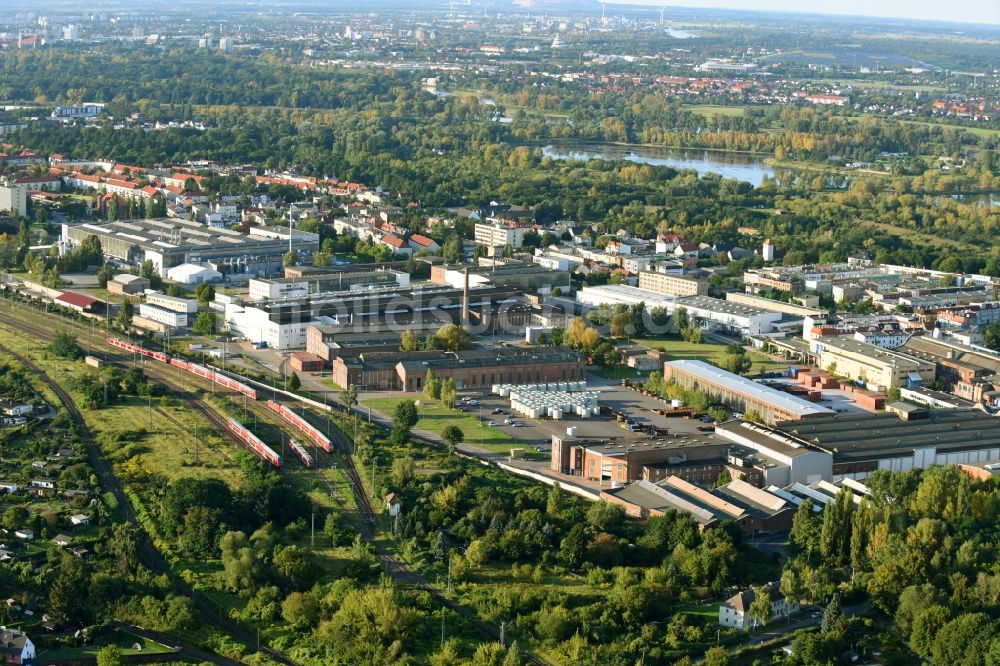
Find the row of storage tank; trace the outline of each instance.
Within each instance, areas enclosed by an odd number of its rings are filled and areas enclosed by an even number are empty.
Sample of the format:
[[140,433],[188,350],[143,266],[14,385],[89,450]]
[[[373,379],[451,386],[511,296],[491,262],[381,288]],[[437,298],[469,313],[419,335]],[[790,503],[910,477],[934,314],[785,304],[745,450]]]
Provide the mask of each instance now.
[[566,382],[518,385],[502,384],[494,384],[492,387],[492,394],[507,398],[510,397],[511,391],[519,390],[523,391],[525,390],[545,393],[546,392],[573,392],[586,390],[586,381],[574,381],[572,382]]
[[549,417],[555,420],[560,420],[568,416],[575,415],[581,418],[591,418],[600,414],[600,408],[598,404],[598,394],[591,392],[544,392],[528,390],[516,389],[510,392],[511,406],[512,411],[531,418]]

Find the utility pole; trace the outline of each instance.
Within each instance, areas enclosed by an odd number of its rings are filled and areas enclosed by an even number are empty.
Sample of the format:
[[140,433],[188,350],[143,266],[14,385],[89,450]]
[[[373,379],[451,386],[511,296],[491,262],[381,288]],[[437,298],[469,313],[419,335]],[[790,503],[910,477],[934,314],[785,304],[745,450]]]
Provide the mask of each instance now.
[[315,511],[313,510],[311,514],[311,549],[315,551]]
[[501,620],[500,625],[500,642],[502,646],[505,646],[505,627],[506,621]]
[[152,395],[150,394],[148,397],[148,406],[149,424],[149,428],[151,432],[153,428],[153,422],[151,402]]

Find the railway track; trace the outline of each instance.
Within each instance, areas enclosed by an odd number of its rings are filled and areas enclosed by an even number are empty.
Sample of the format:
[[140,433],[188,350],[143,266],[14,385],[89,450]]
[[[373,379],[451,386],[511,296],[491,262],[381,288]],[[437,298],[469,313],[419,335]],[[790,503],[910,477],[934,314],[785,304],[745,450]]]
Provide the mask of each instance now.
[[[89,460],[104,488],[111,492],[124,513],[126,521],[135,524],[145,535],[145,529],[137,519],[121,484],[94,438],[83,416],[72,397],[40,367],[29,358],[1,344],[0,350],[15,358],[32,372],[52,390],[79,428]],[[174,593],[190,597],[198,610],[207,619],[246,647],[251,653],[258,650],[287,666],[299,666],[296,662],[280,652],[262,644],[235,623],[224,617],[175,577],[171,575],[169,564],[146,533],[141,552],[143,562],[154,573],[167,575]],[[42,340],[50,340],[54,335],[54,331],[15,319],[4,313],[0,313],[0,323],[28,333]],[[225,420],[207,406],[198,401],[193,401],[197,409],[214,425],[221,422],[225,432]]]
[[[378,545],[373,508],[371,502],[352,457],[350,443],[339,428],[335,428],[331,431],[330,438],[343,460],[344,470],[352,487],[353,494],[363,520],[359,526],[359,530],[364,538],[372,544],[377,558],[390,576],[415,588],[427,592],[439,603],[470,623],[486,636],[494,640],[501,641],[502,633],[499,627],[480,619],[476,613],[467,607],[451,599],[419,573],[414,571],[395,555]],[[528,663],[540,666],[546,666],[546,662],[530,652],[525,652],[521,654]],[[303,417],[317,427],[317,417],[306,409]]]
[[[448,597],[425,578],[376,542],[375,511],[350,452],[351,448],[346,436],[335,427],[330,434],[330,439],[341,456],[344,472],[350,484],[360,518],[358,529],[363,538],[373,545],[376,557],[390,576],[404,584],[427,592],[439,603],[464,619],[489,638],[499,641],[502,636],[500,628],[479,618],[474,611]],[[147,375],[163,384],[176,396],[194,407],[216,431],[224,434],[229,440],[245,449],[243,442],[229,432],[226,419],[202,399],[181,386],[184,380],[193,382],[192,375],[174,366],[144,360],[143,367]],[[216,616],[215,612],[190,592],[186,591],[203,613],[252,650],[252,638],[226,619]],[[25,331],[43,340],[52,339],[53,331],[39,327],[0,310],[0,323]],[[101,337],[99,344],[105,357],[116,364],[127,365],[130,361]],[[118,487],[122,497],[120,503],[130,515],[131,511],[120,485],[87,431],[88,439],[107,468],[107,473]],[[284,664],[295,665],[289,657],[261,644],[260,649]],[[322,482],[332,494],[335,488],[322,472],[322,466],[317,456],[315,471]],[[528,663],[544,666],[547,662],[528,652],[522,654]],[[147,546],[164,567],[161,573],[169,573],[167,562],[147,541]],[[304,409],[303,416],[315,426],[319,425],[313,413]],[[69,396],[59,388],[74,410],[84,428],[82,417]],[[264,427],[281,432],[277,427],[264,420]],[[25,361],[24,357],[0,348]],[[264,412],[254,409],[260,418]]]

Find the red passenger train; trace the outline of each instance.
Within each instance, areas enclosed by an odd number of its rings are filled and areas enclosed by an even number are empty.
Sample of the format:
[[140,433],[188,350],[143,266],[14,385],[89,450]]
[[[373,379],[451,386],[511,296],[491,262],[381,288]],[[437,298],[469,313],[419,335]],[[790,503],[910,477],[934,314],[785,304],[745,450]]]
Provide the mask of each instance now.
[[255,400],[259,398],[256,389],[233,379],[208,367],[189,362],[181,358],[163,353],[154,351],[115,337],[110,337],[106,340],[110,346],[151,358],[164,363],[168,363],[192,373],[215,382],[224,387],[245,395]]
[[309,436],[310,439],[326,452],[330,453],[334,450],[330,439],[300,416],[290,409],[272,400],[268,400],[266,404],[270,408],[279,414],[284,420]]
[[296,440],[289,438],[289,446],[307,468],[312,468],[315,464],[313,457],[308,452],[304,446]]
[[283,464],[282,456],[277,453],[235,419],[229,417],[228,422],[229,429],[238,436],[241,440],[247,444],[251,451],[277,468],[281,468]]

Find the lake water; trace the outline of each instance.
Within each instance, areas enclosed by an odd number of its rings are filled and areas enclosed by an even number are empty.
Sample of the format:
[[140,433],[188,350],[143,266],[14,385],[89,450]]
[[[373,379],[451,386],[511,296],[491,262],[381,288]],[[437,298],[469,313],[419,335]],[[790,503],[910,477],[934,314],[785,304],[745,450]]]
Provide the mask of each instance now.
[[670,36],[679,39],[689,39],[697,37],[699,35],[685,30],[673,28],[665,28],[665,33]]
[[776,170],[765,162],[765,157],[746,154],[636,146],[622,146],[611,144],[566,144],[550,144],[543,148],[543,154],[554,159],[574,159],[586,161],[591,159],[624,160],[636,163],[695,170],[700,174],[715,173],[724,177],[748,182],[756,186],[760,185],[765,176],[774,177]]

